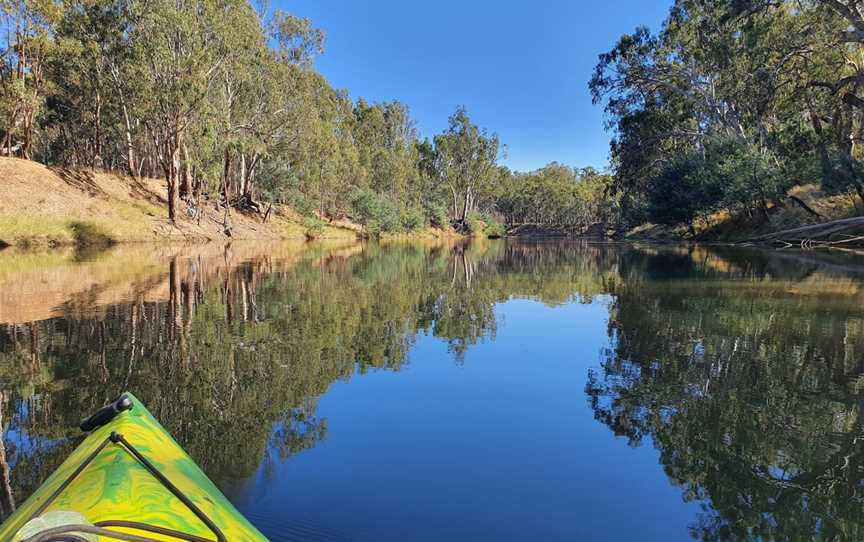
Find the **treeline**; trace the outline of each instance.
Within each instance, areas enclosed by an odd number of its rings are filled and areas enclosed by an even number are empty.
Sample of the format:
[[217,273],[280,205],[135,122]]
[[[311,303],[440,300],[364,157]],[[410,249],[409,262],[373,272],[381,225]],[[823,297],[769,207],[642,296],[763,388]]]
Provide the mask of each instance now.
[[[334,88],[314,68],[314,58],[323,52],[324,34],[308,20],[280,11],[257,9],[246,0],[11,0],[0,3],[4,41],[0,50],[0,153],[55,165],[109,169],[132,176],[165,178],[167,186],[167,214],[172,221],[182,216],[199,217],[204,206],[222,211],[228,228],[231,208],[266,216],[270,203],[287,204],[312,220],[348,217],[364,224],[369,233],[414,229],[428,224],[465,230],[482,221],[487,227],[503,219],[581,224],[602,220],[593,201],[606,177],[591,173],[589,187],[581,185],[583,175],[558,165],[529,175],[515,174],[499,164],[504,148],[498,137],[473,123],[464,107],[456,109],[443,133],[421,140],[406,105],[399,102],[369,103]],[[564,193],[566,200],[548,199]]]
[[528,173],[515,173],[505,172],[496,201],[497,208],[506,218],[507,224],[532,224],[566,226],[584,229],[595,223],[610,224],[617,219],[617,199],[608,193],[610,177],[591,168],[574,169],[553,162],[542,169]]
[[676,0],[659,34],[653,34],[645,27],[623,36],[611,51],[602,55],[589,85],[595,102],[604,104],[615,136],[611,148],[615,192],[620,198],[622,217],[626,224],[691,222],[721,209],[767,217],[774,204],[784,200],[791,185],[816,182],[828,193],[846,194],[864,204],[864,178],[861,160],[864,131],[864,100],[861,96],[864,73],[861,57],[864,40],[864,3],[860,0],[744,0],[738,1]]

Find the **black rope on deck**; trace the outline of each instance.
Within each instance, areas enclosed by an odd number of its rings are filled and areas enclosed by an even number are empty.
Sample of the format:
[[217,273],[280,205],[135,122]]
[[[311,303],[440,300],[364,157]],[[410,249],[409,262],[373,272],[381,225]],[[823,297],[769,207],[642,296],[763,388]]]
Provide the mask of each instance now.
[[227,539],[217,525],[205,514],[178,488],[129,442],[125,438],[122,434],[112,432],[109,438],[112,442],[122,444],[125,449],[130,453],[167,489],[176,497],[206,525],[216,536],[217,542],[227,542]]

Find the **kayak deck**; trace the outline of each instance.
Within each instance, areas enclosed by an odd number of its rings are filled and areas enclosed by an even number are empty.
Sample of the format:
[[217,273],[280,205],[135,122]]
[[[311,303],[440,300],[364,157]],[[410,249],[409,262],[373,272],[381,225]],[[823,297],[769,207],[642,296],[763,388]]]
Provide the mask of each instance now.
[[[266,541],[265,537],[244,518],[141,403],[130,394],[125,394],[134,401],[131,409],[120,413],[110,422],[92,432],[42,485],[0,528],[0,540],[15,540],[15,534],[34,516],[50,512],[69,511],[78,513],[90,524],[102,522],[134,522],[179,532],[206,540],[217,540],[218,536],[192,508],[196,508],[230,541]],[[120,527],[110,527],[114,530],[146,537],[153,540],[178,541],[176,537]],[[148,469],[147,461],[193,506],[187,505]],[[112,437],[112,432],[123,437],[128,446]],[[74,471],[96,454],[76,476]],[[98,540],[115,540],[102,535]],[[135,456],[135,451],[143,457],[144,462]]]

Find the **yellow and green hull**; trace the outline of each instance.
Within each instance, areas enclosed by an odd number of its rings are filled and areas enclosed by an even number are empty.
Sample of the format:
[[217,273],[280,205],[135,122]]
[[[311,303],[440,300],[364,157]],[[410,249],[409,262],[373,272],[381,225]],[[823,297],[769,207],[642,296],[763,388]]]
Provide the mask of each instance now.
[[[129,393],[134,407],[119,414],[107,424],[93,431],[43,484],[0,528],[0,541],[15,540],[16,534],[76,469],[114,432],[122,435],[221,530],[228,541],[267,541],[265,537],[244,518],[141,403]],[[154,525],[211,540],[216,540],[210,528],[176,497],[131,454],[118,443],[108,444],[52,502],[43,513],[66,511],[79,513],[90,524],[106,521],[129,521]],[[154,540],[177,541],[169,536],[146,534]],[[140,535],[132,529],[114,529]],[[114,540],[107,537],[99,537],[100,541]]]

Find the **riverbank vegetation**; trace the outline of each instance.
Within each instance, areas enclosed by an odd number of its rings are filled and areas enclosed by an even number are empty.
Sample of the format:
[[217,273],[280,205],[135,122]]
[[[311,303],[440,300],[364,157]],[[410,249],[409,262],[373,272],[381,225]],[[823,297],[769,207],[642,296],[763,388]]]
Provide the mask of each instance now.
[[596,103],[604,105],[614,137],[611,146],[615,193],[620,199],[622,223],[629,228],[648,222],[657,224],[708,223],[720,213],[757,217],[765,223],[782,204],[799,206],[813,221],[827,218],[788,191],[795,185],[817,184],[827,196],[840,195],[848,200],[847,214],[864,214],[864,148],[864,99],[860,98],[864,74],[861,59],[864,34],[864,1],[842,0],[704,2],[699,0],[676,0],[659,34],[642,27],[622,37],[612,49],[601,56],[589,85]]
[[[677,0],[658,34],[639,27],[601,55],[589,85],[595,102],[604,106],[612,133],[610,173],[552,164],[533,172],[515,172],[502,165],[507,146],[495,133],[476,124],[465,107],[457,107],[441,134],[420,135],[407,105],[397,100],[375,104],[332,86],[315,68],[315,59],[324,52],[325,36],[311,21],[277,10],[260,9],[246,0],[147,1],[139,0],[15,0],[2,3],[3,40],[0,50],[0,153],[71,171],[107,171],[135,181],[158,178],[165,187],[158,213],[180,230],[218,219],[220,235],[234,235],[243,216],[267,223],[283,207],[298,217],[297,226],[314,239],[328,223],[356,224],[361,237],[407,232],[429,227],[499,236],[508,230],[571,233],[627,232],[651,223],[674,235],[744,240],[781,229],[864,214],[864,99],[859,97],[864,71],[859,67],[864,27],[858,0],[714,3]],[[800,197],[802,187],[815,187],[816,198]]]
[[506,149],[497,135],[475,124],[465,107],[456,107],[444,132],[422,139],[406,105],[400,102],[371,103],[332,86],[314,67],[315,58],[324,51],[325,34],[310,21],[278,10],[261,9],[245,0],[38,0],[13,0],[0,4],[4,41],[0,46],[0,153],[57,167],[115,172],[135,180],[161,178],[166,186],[162,212],[175,226],[190,218],[200,224],[202,215],[220,213],[223,230],[230,235],[239,212],[269,220],[272,206],[288,206],[316,227],[306,228],[314,235],[320,221],[350,220],[362,224],[364,236],[415,230],[428,225],[468,233],[473,226],[495,236],[504,232],[501,221],[531,219],[581,224],[599,220],[592,214],[606,177],[594,172],[582,187],[583,174],[558,165],[530,174],[513,173],[500,163]]

